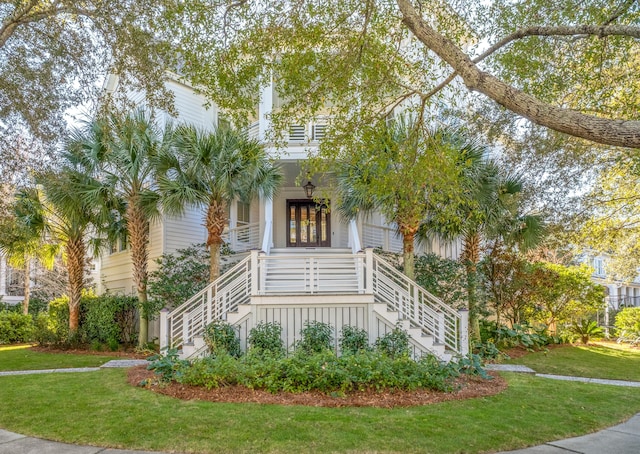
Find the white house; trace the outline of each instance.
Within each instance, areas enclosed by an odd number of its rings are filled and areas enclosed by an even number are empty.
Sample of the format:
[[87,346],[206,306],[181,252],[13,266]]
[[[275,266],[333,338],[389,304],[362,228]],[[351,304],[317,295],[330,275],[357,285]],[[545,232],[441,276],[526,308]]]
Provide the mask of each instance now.
[[12,305],[21,304],[24,298],[24,274],[22,271],[13,269],[7,262],[6,257],[0,254],[0,292],[1,302]]
[[[465,312],[459,312],[426,292],[373,253],[374,247],[396,252],[402,251],[402,241],[393,228],[379,214],[348,222],[335,210],[331,210],[332,191],[328,175],[310,175],[303,183],[312,183],[305,188],[297,184],[305,160],[323,138],[328,118],[319,118],[306,124],[290,124],[286,146],[277,148],[266,141],[271,126],[269,115],[279,100],[271,83],[263,87],[255,120],[246,133],[263,141],[269,153],[276,158],[284,176],[282,185],[274,199],[255,199],[248,205],[238,201],[231,205],[226,239],[231,249],[239,253],[237,265],[200,293],[170,312],[162,311],[159,330],[151,333],[159,337],[160,346],[181,348],[185,356],[196,354],[204,346],[201,336],[204,327],[214,319],[222,318],[238,327],[243,346],[250,329],[260,322],[280,322],[285,343],[290,346],[297,338],[304,321],[315,320],[332,323],[338,334],[343,325],[349,324],[367,330],[372,340],[394,328],[399,323],[411,333],[413,353],[417,356],[430,352],[442,356],[467,352]],[[153,260],[162,255],[206,240],[202,211],[192,210],[179,219],[166,217],[152,225],[150,235],[150,270],[154,267]],[[208,128],[223,121],[216,107],[208,104],[207,100],[175,77],[167,80],[167,86],[175,95],[177,121]],[[101,257],[101,290],[134,294],[130,257],[126,245],[114,245],[111,251]],[[451,258],[458,258],[459,245],[435,241],[421,249]],[[309,189],[327,198],[327,204],[319,204],[308,194]],[[111,78],[106,88],[113,89],[118,79]]]

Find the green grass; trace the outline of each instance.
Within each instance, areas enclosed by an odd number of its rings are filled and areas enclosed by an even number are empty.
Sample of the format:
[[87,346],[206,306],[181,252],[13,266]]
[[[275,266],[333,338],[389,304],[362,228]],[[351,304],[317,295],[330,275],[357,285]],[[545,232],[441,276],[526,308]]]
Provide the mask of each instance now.
[[508,363],[525,365],[540,373],[578,376],[582,377],[640,381],[640,349],[633,349],[626,346],[613,343],[599,343],[601,344],[582,346],[583,345],[565,346],[551,349],[547,352],[530,353],[522,357],[506,361]]
[[29,345],[10,345],[8,346],[0,346],[0,371],[27,370],[55,369],[62,368],[97,367],[113,359],[118,359],[117,357],[97,355],[86,355],[42,352],[33,351]]
[[392,452],[471,453],[513,449],[586,433],[619,423],[640,411],[640,394],[627,388],[549,380],[528,375],[506,374],[510,387],[497,396],[416,407],[392,409],[360,408],[335,408],[181,401],[127,385],[124,370],[102,370],[98,372],[0,377],[0,402],[7,411],[0,412],[0,427],[11,431],[65,442],[124,448],[198,453],[229,452]]

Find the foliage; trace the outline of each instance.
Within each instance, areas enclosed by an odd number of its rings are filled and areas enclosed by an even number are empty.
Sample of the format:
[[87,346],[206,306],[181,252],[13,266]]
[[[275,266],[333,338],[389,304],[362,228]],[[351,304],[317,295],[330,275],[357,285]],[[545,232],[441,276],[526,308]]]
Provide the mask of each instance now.
[[224,321],[219,320],[215,320],[206,326],[203,337],[211,355],[216,356],[227,354],[238,358],[241,354],[241,349],[240,342],[236,328]]
[[330,324],[317,321],[306,321],[300,333],[302,337],[296,344],[295,347],[296,351],[302,352],[308,354],[320,353],[326,350],[332,350],[333,342],[333,335],[334,329]]
[[249,333],[248,340],[250,352],[258,355],[262,354],[272,356],[276,358],[284,356],[285,352],[286,352],[282,338],[282,328],[280,324],[275,322],[259,322],[256,326],[251,329]]
[[[20,159],[25,155],[50,165],[52,161],[54,145],[66,129],[69,109],[98,98],[102,93],[102,80],[109,74],[118,74],[120,96],[125,91],[142,89],[149,104],[170,108],[173,98],[163,85],[165,70],[175,65],[175,55],[168,27],[161,25],[159,11],[175,8],[177,1],[163,1],[161,6],[155,1],[116,0],[106,4],[99,2],[83,4],[65,0],[59,2],[42,4],[3,2],[0,11],[0,103],[5,107],[0,114],[0,171],[2,181],[9,181],[11,174],[25,172],[29,166]],[[86,105],[87,110],[93,111],[92,106]]]
[[498,326],[505,320],[512,324],[519,324],[527,321],[525,317],[533,296],[534,286],[532,270],[532,265],[519,251],[509,248],[498,242],[481,261],[479,265],[479,270],[482,275],[488,304],[495,314]]
[[49,304],[49,312],[39,314],[35,321],[36,325],[35,340],[43,345],[54,345],[62,347],[68,347],[83,344],[93,344],[96,349],[101,349],[105,343],[110,350],[116,350],[121,344],[130,344],[135,341],[135,318],[137,303],[137,298],[115,295],[107,295],[97,296],[90,292],[84,292],[80,301],[79,312],[79,329],[75,335],[71,335],[69,328],[69,299],[65,296],[52,300]]
[[154,355],[148,358],[149,363],[147,367],[148,370],[153,370],[155,374],[159,377],[160,381],[167,383],[179,377],[182,369],[190,364],[188,361],[179,359],[178,351],[175,349],[170,349],[164,354],[160,354]]
[[111,350],[115,350],[121,344],[132,344],[135,340],[135,319],[138,300],[134,297],[107,294],[99,297],[91,297],[85,296],[84,300],[85,308],[81,328],[81,338],[86,342],[97,342],[101,344],[108,344]]
[[602,286],[593,282],[591,278],[592,271],[587,265],[573,266],[566,266],[543,262],[534,264],[533,271],[533,280],[534,292],[530,309],[530,319],[549,326],[552,332],[558,332],[558,325],[567,325],[576,320],[590,316],[602,308],[604,299],[604,290]]
[[187,205],[194,205],[204,209],[204,224],[208,234],[206,244],[210,252],[210,281],[217,279],[220,273],[220,256],[223,243],[222,235],[227,221],[227,208],[236,198],[247,202],[259,195],[269,198],[273,196],[281,181],[280,171],[272,163],[262,145],[256,140],[250,138],[239,130],[228,127],[219,127],[211,132],[184,124],[176,130],[176,146],[164,154],[160,167],[161,173],[158,180],[158,186],[163,196],[162,200],[164,211],[176,214],[182,213]]
[[640,336],[640,307],[630,307],[622,309],[616,316],[615,323],[615,328],[619,331],[618,336],[622,338],[635,338],[637,340]]
[[394,329],[375,340],[374,346],[377,351],[392,358],[408,357],[410,352],[409,345],[409,334],[398,325]]
[[434,206],[438,206],[440,211],[446,212],[450,209],[444,202],[447,198],[456,199],[461,191],[457,177],[457,165],[466,166],[465,159],[455,162],[459,154],[464,153],[480,155],[481,151],[475,142],[465,137],[463,129],[455,127],[432,127],[422,122],[422,118],[413,118],[408,115],[400,115],[392,121],[382,121],[372,126],[363,127],[360,141],[343,147],[343,151],[338,158],[337,175],[338,209],[348,219],[355,219],[360,213],[368,214],[375,210],[380,212],[388,221],[394,223],[403,240],[403,271],[410,278],[414,279],[414,242],[421,223]]
[[495,344],[494,342],[489,340],[484,342],[474,342],[473,347],[473,353],[479,356],[483,360],[493,360],[508,359],[509,357],[506,353],[502,352]]
[[460,368],[453,364],[441,364],[435,357],[427,356],[416,362],[404,355],[396,358],[374,351],[361,351],[339,357],[334,352],[327,350],[311,353],[299,349],[295,354],[288,357],[276,358],[269,356],[249,354],[238,359],[225,354],[214,357],[195,360],[193,364],[183,363],[175,369],[169,365],[163,366],[165,371],[163,378],[173,375],[178,382],[191,385],[205,386],[209,389],[238,384],[255,389],[265,389],[270,392],[294,392],[317,391],[328,393],[342,393],[360,390],[373,389],[379,391],[391,389],[404,390],[425,389],[451,390],[450,379],[458,375]]
[[341,336],[338,343],[340,351],[342,355],[353,354],[364,351],[370,350],[367,331],[350,325],[344,325],[342,328]]
[[157,269],[149,273],[148,284],[149,299],[155,302],[155,307],[160,308],[165,307],[171,309],[185,301],[204,288],[209,281],[209,253],[203,244],[195,244],[185,249],[179,249],[173,254],[164,254],[156,260]]
[[484,343],[492,343],[499,348],[503,348],[523,347],[531,351],[542,348],[553,343],[558,343],[558,338],[548,335],[544,326],[536,330],[531,326],[527,324],[514,324],[511,328],[504,325],[497,326],[495,322],[488,322],[483,322],[482,337]]
[[421,286],[450,305],[458,308],[462,307],[466,307],[466,296],[464,266],[458,261],[444,258],[432,253],[417,256],[415,263],[415,280]]
[[597,322],[593,320],[583,319],[582,320],[575,322],[571,325],[569,329],[573,339],[579,339],[585,345],[589,343],[590,339],[595,338],[602,338],[604,334],[604,330],[598,326]]
[[31,315],[18,313],[13,311],[2,310],[0,313],[0,344],[17,343],[24,343],[32,340],[34,328],[33,319]]

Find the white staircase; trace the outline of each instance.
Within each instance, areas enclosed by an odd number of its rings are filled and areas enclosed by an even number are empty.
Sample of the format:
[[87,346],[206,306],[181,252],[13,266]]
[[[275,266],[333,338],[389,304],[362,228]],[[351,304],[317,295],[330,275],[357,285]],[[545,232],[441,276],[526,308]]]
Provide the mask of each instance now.
[[370,249],[355,254],[350,251],[324,248],[272,250],[270,256],[255,250],[247,257],[213,283],[172,311],[162,310],[160,348],[181,348],[183,357],[197,356],[204,351],[204,343],[201,337],[206,326],[214,319],[222,319],[237,327],[240,333],[242,347],[246,349],[246,338],[252,326],[261,321],[278,321],[283,327],[285,342],[292,343],[305,321],[314,320],[331,323],[338,332],[345,323],[368,330],[371,340],[390,331],[398,324],[409,333],[414,358],[430,352],[447,360],[453,354],[468,354],[467,311],[456,311],[420,287],[378,256]]

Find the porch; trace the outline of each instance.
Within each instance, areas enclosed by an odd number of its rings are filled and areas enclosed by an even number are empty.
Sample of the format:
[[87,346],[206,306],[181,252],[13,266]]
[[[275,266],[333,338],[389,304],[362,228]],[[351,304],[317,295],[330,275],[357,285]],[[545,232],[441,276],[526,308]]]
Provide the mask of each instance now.
[[417,358],[426,354],[434,354],[445,360],[454,355],[468,353],[467,325],[468,316],[466,311],[457,311],[423,289],[369,249],[355,252],[350,249],[272,249],[270,254],[256,250],[199,293],[172,311],[162,310],[160,321],[160,349],[173,348],[181,349],[183,357],[197,356],[205,351],[202,335],[206,326],[214,320],[225,320],[238,329],[242,347],[246,348],[249,331],[260,322],[277,322],[283,327],[283,342],[288,348],[298,339],[300,330],[306,321],[317,321],[332,324],[337,338],[343,326],[350,325],[366,330],[371,343],[399,325],[409,333],[412,355]]

